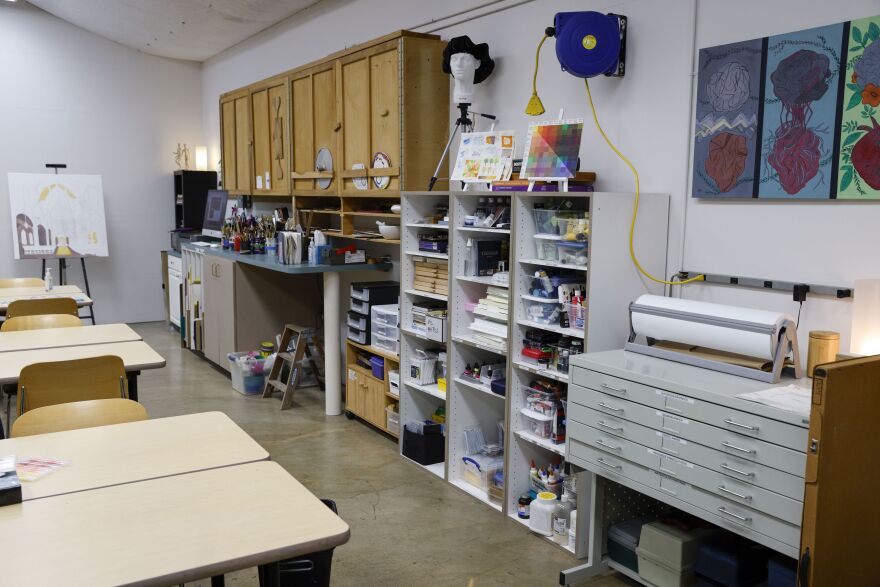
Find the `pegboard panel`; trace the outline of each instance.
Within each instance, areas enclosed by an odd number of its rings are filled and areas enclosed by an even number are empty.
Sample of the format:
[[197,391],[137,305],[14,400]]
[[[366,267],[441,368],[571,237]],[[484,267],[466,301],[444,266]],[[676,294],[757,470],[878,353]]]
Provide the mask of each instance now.
[[676,509],[671,506],[599,475],[595,477],[597,483],[602,483],[604,495],[602,523],[602,542],[604,551],[608,529],[616,523],[634,518],[645,516],[652,516],[661,517]]

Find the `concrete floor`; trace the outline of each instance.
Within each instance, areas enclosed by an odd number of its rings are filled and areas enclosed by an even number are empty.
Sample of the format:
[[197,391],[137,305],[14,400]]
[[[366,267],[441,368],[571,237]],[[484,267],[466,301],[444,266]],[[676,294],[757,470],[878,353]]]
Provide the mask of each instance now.
[[[477,587],[500,585],[558,585],[559,570],[575,565],[575,559],[443,481],[400,457],[395,442],[360,421],[323,415],[324,394],[315,388],[298,390],[293,410],[280,412],[280,399],[247,398],[233,391],[228,377],[195,355],[180,348],[178,333],[162,322],[132,325],[167,361],[167,368],[143,372],[139,381],[139,397],[152,418],[215,410],[225,412],[270,452],[272,458],[318,496],[336,500],[340,516],[351,526],[351,541],[335,550],[332,574],[334,585],[445,585]],[[227,586],[258,585],[255,568],[227,575]],[[627,586],[635,584],[615,574],[606,574],[587,583],[593,587]],[[264,498],[255,486],[254,499]],[[206,580],[191,585],[210,585]]]

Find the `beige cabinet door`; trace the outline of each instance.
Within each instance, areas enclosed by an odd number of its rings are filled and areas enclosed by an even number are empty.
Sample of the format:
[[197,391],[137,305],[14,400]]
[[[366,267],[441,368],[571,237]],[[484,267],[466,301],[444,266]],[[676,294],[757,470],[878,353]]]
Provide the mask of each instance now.
[[289,191],[288,151],[289,147],[288,102],[288,91],[287,78],[281,78],[268,83],[251,93],[251,104],[253,125],[254,155],[254,195],[287,195]]
[[[401,161],[400,115],[399,54],[398,48],[370,56],[370,124],[371,150],[373,154],[382,152],[390,159],[390,168],[399,170]],[[391,175],[387,191],[399,191],[399,175]]]
[[237,351],[235,301],[235,279],[236,263],[230,260],[217,258],[214,262],[216,266],[216,275],[215,279],[217,294],[216,298],[217,304],[214,310],[214,318],[216,322],[217,342],[217,359],[215,363],[219,366],[228,370],[227,354]]
[[221,293],[217,277],[217,265],[211,256],[205,256],[203,263],[202,285],[204,294],[203,323],[202,329],[203,333],[202,351],[206,359],[217,365],[218,347],[217,343],[218,337],[218,325],[217,320],[218,310],[221,304]]
[[234,189],[229,189],[239,194],[250,194],[252,184],[252,132],[250,118],[250,101],[249,94],[235,99],[234,103],[236,136],[235,137],[236,184]]
[[233,190],[237,189],[238,182],[237,178],[236,149],[235,100],[221,101],[220,107],[221,111],[221,163],[223,187],[228,190]]
[[[290,83],[292,103],[292,190],[294,194],[335,195],[337,191],[336,173],[339,167],[337,138],[340,126],[336,109],[336,77],[334,63],[330,62],[315,68],[298,72],[293,75]],[[326,148],[330,153],[333,169],[318,170],[316,165],[318,152]],[[330,179],[329,184],[322,180]]]

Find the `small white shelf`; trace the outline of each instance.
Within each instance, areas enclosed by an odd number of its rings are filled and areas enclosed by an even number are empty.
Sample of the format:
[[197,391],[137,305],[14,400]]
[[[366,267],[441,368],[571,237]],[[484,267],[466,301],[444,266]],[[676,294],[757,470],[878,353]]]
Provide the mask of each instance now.
[[498,283],[494,282],[492,276],[469,276],[459,275],[461,276],[456,276],[456,280],[481,284],[486,285],[490,285],[506,289],[509,288],[509,283]]
[[569,380],[568,375],[554,370],[543,369],[517,361],[513,361],[514,366],[525,371],[551,379],[567,383]]
[[499,234],[505,234],[509,235],[511,231],[508,229],[493,228],[477,227],[470,227],[462,226],[456,228],[460,232],[482,233]]
[[560,241],[562,240],[562,236],[554,234],[546,233],[535,233],[532,238],[540,240],[545,240]]
[[557,298],[545,298],[528,294],[521,294],[520,297],[521,299],[543,303],[552,304],[562,304]]
[[455,342],[467,345],[480,350],[484,350],[503,356],[508,352],[506,348],[495,347],[479,343],[469,337],[455,336],[451,338]]
[[521,264],[533,265],[576,270],[586,272],[588,268],[585,266],[581,266],[561,263],[556,261],[537,259],[518,259]]
[[518,320],[516,324],[525,327],[535,328],[557,333],[566,336],[583,339],[585,335],[584,331],[572,328],[563,328],[559,326],[550,324],[544,324],[527,320]]
[[436,463],[431,465],[423,465],[401,454],[402,458],[433,474],[441,479],[445,479],[445,462]]
[[521,408],[520,413],[532,419],[540,421],[552,421],[553,417],[530,410],[526,408]]
[[408,223],[404,226],[411,228],[426,228],[433,229],[448,230],[449,226],[445,224],[432,224],[412,223]]
[[[562,549],[571,554],[575,554],[574,550],[567,545],[561,545],[555,542],[552,537],[541,535],[542,534],[533,533],[534,535],[539,537]],[[515,512],[510,514],[509,513],[509,517],[529,528],[529,521],[518,517],[518,516]]]
[[456,377],[454,380],[456,383],[468,388],[485,393],[495,398],[501,399],[503,402],[506,397],[493,393],[489,387],[484,385],[478,384],[467,380],[461,377]]
[[514,431],[517,436],[526,441],[551,451],[560,455],[565,456],[565,444],[557,444],[547,439],[540,438],[529,432],[524,430]]
[[416,250],[414,251],[410,250],[405,252],[406,255],[411,256],[420,256],[428,258],[432,258],[448,260],[448,253],[441,253],[425,251],[420,251]]
[[404,291],[409,295],[419,296],[432,299],[444,301],[448,301],[448,295],[440,294],[418,290],[410,288]]
[[446,401],[446,393],[440,390],[437,384],[422,385],[408,379],[404,379],[404,384],[408,387],[415,389],[427,394]]
[[471,495],[496,510],[500,512],[502,508],[500,503],[496,503],[490,500],[487,492],[480,489],[460,479],[451,479],[450,483],[465,492]]

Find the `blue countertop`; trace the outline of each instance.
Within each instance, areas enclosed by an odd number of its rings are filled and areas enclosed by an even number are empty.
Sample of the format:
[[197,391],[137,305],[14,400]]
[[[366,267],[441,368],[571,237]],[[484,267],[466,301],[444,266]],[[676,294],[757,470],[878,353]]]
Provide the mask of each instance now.
[[222,248],[204,247],[199,247],[192,245],[185,245],[184,247],[193,250],[202,250],[205,254],[218,257],[261,268],[288,274],[309,274],[333,272],[346,272],[380,270],[387,271],[392,268],[392,263],[365,263],[334,265],[309,265],[305,264],[295,265],[285,265],[278,262],[274,255],[260,255],[242,254],[223,250]]

